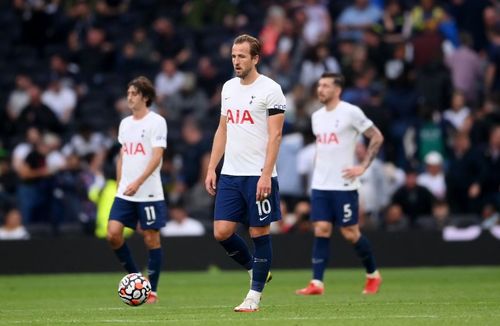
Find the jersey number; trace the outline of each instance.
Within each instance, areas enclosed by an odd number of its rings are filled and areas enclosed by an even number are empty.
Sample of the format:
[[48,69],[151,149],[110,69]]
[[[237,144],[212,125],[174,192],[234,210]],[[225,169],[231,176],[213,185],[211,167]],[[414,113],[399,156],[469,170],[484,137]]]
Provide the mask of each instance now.
[[155,222],[156,218],[155,207],[153,206],[145,206],[144,209],[146,213],[146,220],[147,218],[146,224],[149,225],[153,224]]
[[349,221],[350,221],[351,217],[352,217],[352,213],[351,206],[350,204],[346,204],[343,206],[343,210],[344,216],[342,221],[345,223]]
[[271,204],[269,199],[266,199],[262,201],[256,201],[257,209],[258,207],[258,212],[259,216],[262,216],[264,214],[269,214],[271,211]]

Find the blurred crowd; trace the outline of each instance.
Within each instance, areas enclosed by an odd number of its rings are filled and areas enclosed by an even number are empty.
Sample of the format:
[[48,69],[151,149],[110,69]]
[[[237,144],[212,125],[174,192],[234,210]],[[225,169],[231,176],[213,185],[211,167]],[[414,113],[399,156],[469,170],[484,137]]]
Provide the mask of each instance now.
[[[104,237],[108,213],[116,190],[115,163],[120,147],[116,140],[118,122],[129,113],[125,97],[127,81],[141,74],[153,79],[158,97],[152,109],[166,117],[168,125],[168,145],[162,168],[163,188],[172,211],[172,224],[162,235],[203,234],[211,224],[213,199],[205,193],[203,184],[212,138],[220,115],[220,92],[223,82],[232,77],[231,50],[233,37],[243,32],[258,36],[263,45],[259,71],[278,81],[287,97],[286,123],[278,161],[278,168],[284,220],[272,227],[275,233],[309,232],[308,184],[314,160],[315,140],[310,128],[310,115],[321,106],[315,96],[315,83],[324,71],[343,73],[348,81],[341,98],[359,106],[384,134],[385,142],[380,155],[361,178],[361,225],[366,229],[397,231],[415,228],[438,230],[447,225],[482,224],[485,228],[498,223],[500,203],[500,0],[306,0],[302,1],[180,0],[13,0],[0,2],[0,141],[0,238],[27,238],[31,235],[87,234]],[[366,144],[360,139],[355,155],[361,161],[366,153]]]

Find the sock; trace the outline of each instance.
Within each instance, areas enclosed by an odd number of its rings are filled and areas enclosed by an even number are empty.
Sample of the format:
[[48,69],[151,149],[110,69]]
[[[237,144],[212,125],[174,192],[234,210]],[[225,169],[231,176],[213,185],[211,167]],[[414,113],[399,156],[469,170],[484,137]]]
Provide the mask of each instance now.
[[133,259],[129,249],[126,243],[125,243],[119,248],[114,250],[115,254],[118,258],[120,262],[128,273],[138,273],[139,271]]
[[233,234],[227,239],[219,242],[224,248],[229,256],[239,264],[248,270],[252,269],[253,262],[247,245],[243,239],[236,234]]
[[330,242],[330,238],[322,237],[314,237],[313,249],[312,258],[313,278],[314,280],[323,281],[324,273],[328,263],[328,259],[330,254],[330,248],[329,244]]
[[155,292],[157,291],[162,262],[162,250],[161,248],[157,248],[155,249],[149,250],[148,271],[148,277],[151,284],[152,291]]
[[361,260],[366,270],[366,274],[372,274],[377,270],[376,265],[370,242],[364,235],[362,235],[354,246],[354,248],[358,256]]
[[252,298],[254,300],[259,303],[262,295],[262,293],[257,291],[251,290],[250,289],[246,297],[248,298]]
[[254,243],[255,250],[253,262],[253,270],[251,290],[262,292],[265,284],[268,273],[270,269],[272,258],[272,248],[271,239],[270,235],[266,235],[258,237],[252,239]]

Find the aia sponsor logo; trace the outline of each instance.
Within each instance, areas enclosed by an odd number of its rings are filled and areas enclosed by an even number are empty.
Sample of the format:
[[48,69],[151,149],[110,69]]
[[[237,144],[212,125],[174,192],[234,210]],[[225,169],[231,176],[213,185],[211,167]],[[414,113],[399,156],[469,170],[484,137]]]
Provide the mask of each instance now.
[[131,142],[129,143],[124,143],[122,147],[123,147],[123,150],[124,154],[131,155],[146,155],[146,153],[143,145],[141,144],[143,143],[137,143]]
[[243,110],[237,109],[228,109],[227,112],[227,123],[238,124],[243,124],[245,123],[254,124],[254,120],[253,120],[249,110],[245,109]]
[[339,141],[335,133],[333,132],[329,133],[324,133],[316,135],[316,142],[319,144],[330,144],[332,143],[339,144]]

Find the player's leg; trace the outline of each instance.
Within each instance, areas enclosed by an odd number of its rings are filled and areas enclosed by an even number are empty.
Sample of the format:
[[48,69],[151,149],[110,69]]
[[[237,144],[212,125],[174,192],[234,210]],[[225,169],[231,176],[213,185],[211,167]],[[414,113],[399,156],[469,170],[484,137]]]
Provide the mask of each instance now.
[[373,294],[377,293],[382,282],[382,277],[377,269],[372,247],[368,239],[363,235],[361,233],[357,224],[355,225],[341,228],[341,232],[345,239],[352,244],[366,271],[366,283],[362,294]]
[[246,243],[239,235],[235,233],[237,228],[237,223],[235,222],[223,220],[215,220],[214,223],[214,237],[225,250],[228,256],[240,265],[247,270],[251,270],[253,262],[249,249]]
[[146,247],[148,250],[148,269],[147,267],[148,278],[150,282],[152,291],[148,299],[147,303],[156,303],[158,299],[157,295],[157,291],[162,264],[162,250],[161,245],[160,234],[159,230],[151,230],[147,229],[149,230],[144,230],[143,234]]
[[147,268],[148,278],[151,284],[151,293],[148,299],[147,303],[156,303],[158,300],[157,291],[162,264],[162,256],[161,239],[159,230],[166,224],[166,218],[167,214],[165,202],[163,201],[147,202],[138,204],[138,211],[140,227],[143,231],[143,236],[145,245],[148,251],[148,266]]
[[382,279],[377,269],[372,247],[369,241],[360,231],[358,221],[358,196],[357,191],[345,191],[343,192],[338,192],[337,199],[337,207],[342,210],[337,213],[343,217],[337,221],[341,227],[340,226],[341,233],[346,240],[352,244],[366,271],[367,278],[363,294],[374,294],[378,292]]
[[246,243],[236,232],[238,222],[243,222],[245,212],[246,204],[239,190],[239,185],[242,177],[237,177],[221,175],[217,188],[218,188],[215,202],[214,217],[214,237],[225,250],[229,257],[247,270],[251,270],[253,262],[249,249]]
[[120,198],[115,198],[110,213],[107,230],[107,239],[111,247],[114,251],[120,262],[128,273],[138,273],[139,271],[128,247],[124,239],[123,234],[124,226],[135,228],[137,222],[137,218],[135,214],[135,203],[127,201]]
[[265,285],[269,279],[271,263],[272,263],[272,245],[270,233],[270,223],[281,219],[279,191],[276,178],[272,178],[272,188],[270,196],[260,201],[256,201],[255,192],[258,177],[248,177],[246,186],[244,186],[247,198],[248,208],[248,222],[250,235],[254,244],[254,248],[252,272],[251,287],[243,303],[233,309],[237,312],[254,312],[259,310],[259,305]]
[[331,193],[327,191],[323,191],[313,190],[311,200],[311,216],[314,226],[314,238],[312,254],[312,269],[313,275],[312,279],[306,287],[296,291],[296,294],[303,295],[320,295],[324,293],[324,282],[323,284],[324,273],[328,265],[328,261],[330,254],[330,238],[333,230],[332,217],[333,219],[331,203],[332,203]]
[[128,273],[138,273],[139,271],[134,261],[130,251],[124,239],[123,234],[124,225],[122,223],[115,220],[108,220],[107,239],[110,245],[118,259]]

